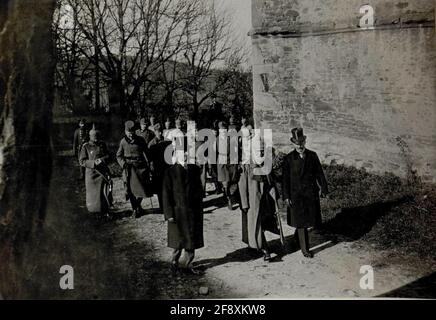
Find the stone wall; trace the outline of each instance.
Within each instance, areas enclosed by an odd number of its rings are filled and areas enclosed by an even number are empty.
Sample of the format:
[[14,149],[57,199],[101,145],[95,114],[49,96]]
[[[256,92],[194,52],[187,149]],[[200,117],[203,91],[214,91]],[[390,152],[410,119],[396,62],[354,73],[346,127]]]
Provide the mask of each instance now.
[[[274,143],[278,150],[290,151],[289,139],[291,127],[302,126],[308,137],[308,148],[316,149],[324,163],[344,163],[377,172],[387,171],[402,175],[411,170],[415,170],[427,181],[436,182],[436,48],[434,20],[435,4],[434,0],[410,1],[370,1],[346,0],[327,1],[281,0],[252,0],[253,27],[252,32],[253,54],[252,60],[253,68],[254,115],[257,126],[274,129]],[[369,4],[374,8],[375,26],[369,30],[361,30],[358,25],[361,15],[358,9],[365,4]]]

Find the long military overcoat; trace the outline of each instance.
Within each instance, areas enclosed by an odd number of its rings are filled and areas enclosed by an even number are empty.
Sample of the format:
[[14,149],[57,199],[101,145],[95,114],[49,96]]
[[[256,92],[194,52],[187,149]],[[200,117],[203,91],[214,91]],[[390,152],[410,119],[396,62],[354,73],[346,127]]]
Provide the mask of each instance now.
[[146,153],[147,153],[147,147],[144,139],[134,135],[132,139],[125,137],[121,140],[119,148],[116,155],[118,163],[123,169],[123,179],[125,183],[126,191],[126,196],[129,197],[132,195],[137,198],[152,197],[153,195],[151,184],[150,173],[149,166]]
[[[94,213],[107,212],[112,201],[110,184],[111,180],[109,168],[107,166],[110,156],[105,143],[101,142],[93,143],[95,142],[87,142],[82,146],[79,158],[80,165],[86,168],[85,173],[86,199],[86,206],[89,212]],[[99,165],[95,165],[98,158],[102,161]]]

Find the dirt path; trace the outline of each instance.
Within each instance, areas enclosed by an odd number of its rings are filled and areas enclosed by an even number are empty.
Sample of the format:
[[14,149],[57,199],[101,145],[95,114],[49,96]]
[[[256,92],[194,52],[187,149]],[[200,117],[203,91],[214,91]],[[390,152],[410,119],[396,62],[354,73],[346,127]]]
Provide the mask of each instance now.
[[[338,243],[331,243],[323,236],[314,232],[310,234],[315,253],[315,259],[307,259],[303,257],[292,237],[293,229],[285,225],[286,249],[282,248],[276,235],[267,233],[267,238],[270,242],[274,258],[272,262],[264,262],[261,255],[247,248],[241,240],[241,218],[239,209],[232,211],[219,205],[219,200],[214,194],[205,199],[205,213],[204,225],[205,247],[197,251],[195,264],[206,271],[203,276],[172,276],[169,270],[170,249],[166,247],[166,225],[162,216],[154,208],[158,207],[156,198],[143,200],[143,206],[149,213],[137,219],[131,218],[129,204],[123,199],[122,182],[117,177],[114,184],[115,212],[113,221],[95,221],[84,209],[84,184],[75,180],[76,169],[69,160],[56,165],[54,183],[55,192],[51,200],[48,221],[49,228],[55,234],[69,239],[63,256],[52,256],[53,264],[64,263],[76,266],[76,289],[72,292],[58,292],[57,298],[111,298],[156,299],[179,298],[263,298],[372,297],[386,294],[434,272],[435,266],[412,257],[401,257],[394,251],[385,252],[376,250],[362,241],[349,242],[339,238]],[[374,270],[374,290],[362,290],[359,285],[361,276],[359,272],[361,265],[371,265]],[[66,224],[61,226],[55,223],[54,214],[58,214],[61,205]],[[208,287],[208,296],[199,294],[199,287]],[[54,289],[48,285],[47,292]]]

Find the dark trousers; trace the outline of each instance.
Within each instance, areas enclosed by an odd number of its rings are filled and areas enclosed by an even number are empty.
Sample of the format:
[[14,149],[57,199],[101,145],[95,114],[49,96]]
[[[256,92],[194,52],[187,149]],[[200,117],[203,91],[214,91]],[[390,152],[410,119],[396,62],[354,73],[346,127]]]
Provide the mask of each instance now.
[[296,231],[297,235],[297,239],[302,252],[304,253],[308,253],[309,251],[309,240],[308,229],[306,228],[297,228]]
[[248,222],[247,217],[248,209],[241,209],[242,223],[242,240],[243,242],[248,244]]
[[[178,266],[180,257],[181,257],[182,251],[182,249],[174,249],[172,256],[172,260],[171,263],[176,266]],[[187,260],[186,267],[188,268],[191,264],[194,259],[195,255],[195,250],[191,250],[185,249],[185,252],[187,256]]]
[[162,196],[162,192],[158,192],[157,194],[159,206],[161,212],[163,212],[163,203]]
[[136,210],[141,208],[141,203],[143,199],[141,198],[137,198],[132,195],[130,195],[129,198],[131,205],[133,210]]
[[86,168],[80,165],[79,157],[79,153],[76,153],[76,157],[79,168],[79,175],[80,179],[84,179],[85,178],[85,174]]

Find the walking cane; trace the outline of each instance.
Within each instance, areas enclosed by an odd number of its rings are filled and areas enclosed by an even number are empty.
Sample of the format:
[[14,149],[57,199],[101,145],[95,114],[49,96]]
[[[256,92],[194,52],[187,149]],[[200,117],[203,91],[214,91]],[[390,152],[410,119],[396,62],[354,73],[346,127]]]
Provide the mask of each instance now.
[[276,222],[280,237],[280,241],[283,247],[284,245],[285,247],[285,239],[280,215],[278,203],[277,198],[277,194],[276,190],[275,185],[269,175],[267,175],[267,179],[268,183],[272,186],[271,190],[269,192],[274,201],[275,210],[274,215],[276,219]]

